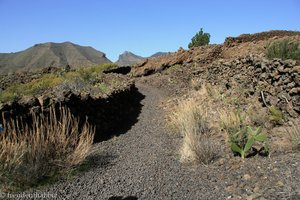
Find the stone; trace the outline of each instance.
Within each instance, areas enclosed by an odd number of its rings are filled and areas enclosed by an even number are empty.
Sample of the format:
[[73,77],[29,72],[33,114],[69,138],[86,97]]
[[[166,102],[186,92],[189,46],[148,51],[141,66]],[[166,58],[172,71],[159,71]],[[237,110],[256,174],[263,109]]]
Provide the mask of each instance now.
[[282,73],[284,72],[284,65],[283,67],[282,65],[278,67],[278,71]]
[[296,85],[296,83],[295,82],[291,82],[287,84],[287,88],[290,89],[295,87]]
[[277,184],[277,186],[282,187],[284,186],[284,183],[282,181],[278,181]]
[[286,106],[288,107],[286,109],[288,113],[291,117],[296,118],[298,115],[296,111],[290,106]]
[[294,66],[292,70],[292,72],[294,72],[300,74],[300,66]]
[[278,98],[290,101],[291,100],[291,96],[285,91],[280,92],[277,96]]
[[295,60],[287,59],[289,60],[285,60],[284,65],[288,67],[290,67],[295,66],[297,62],[295,61],[297,60]]
[[243,176],[243,180],[247,181],[251,179],[251,176],[248,174],[246,174]]
[[37,98],[41,107],[44,107],[50,104],[50,98],[47,96],[43,96],[45,95],[41,96]]
[[276,66],[279,66],[280,64],[280,62],[278,61],[276,61],[272,63]]
[[261,64],[261,69],[264,70],[266,70],[267,69],[267,65],[264,63]]
[[181,47],[180,47],[177,52],[178,52],[182,53],[186,51]]
[[23,97],[18,103],[21,105],[24,105],[28,107],[32,107],[38,105],[39,103],[38,99],[32,96],[27,96]]
[[274,76],[275,81],[276,80],[279,80],[281,77],[281,75],[278,75]]
[[296,84],[296,85],[300,86],[300,76],[297,76],[293,78],[293,79]]
[[262,195],[256,194],[252,194],[249,196],[247,196],[246,200],[253,200],[258,198]]
[[260,75],[260,79],[266,79],[267,78],[267,74],[265,73],[263,73]]
[[296,87],[298,88],[292,88],[289,92],[290,95],[297,95],[298,94],[299,96],[300,92],[300,87]]
[[284,81],[282,82],[285,84],[290,84],[288,83],[292,82],[289,77],[286,77]]
[[300,112],[300,106],[294,106],[294,110],[298,112]]
[[262,190],[257,186],[255,186],[255,188],[253,190],[254,193],[258,193]]

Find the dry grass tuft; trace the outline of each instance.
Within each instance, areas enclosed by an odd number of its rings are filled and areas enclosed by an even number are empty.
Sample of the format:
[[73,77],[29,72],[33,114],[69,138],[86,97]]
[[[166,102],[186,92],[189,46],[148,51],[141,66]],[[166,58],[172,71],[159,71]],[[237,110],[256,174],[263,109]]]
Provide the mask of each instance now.
[[4,122],[4,132],[0,132],[0,187],[4,190],[12,190],[30,187],[36,185],[45,179],[62,173],[72,169],[83,162],[89,153],[93,143],[94,129],[86,122],[80,130],[78,119],[73,116],[67,108],[60,108],[58,113],[51,107],[49,117],[43,117],[32,114],[33,122],[30,126],[11,120]]
[[297,120],[294,120],[289,128],[286,129],[286,130],[288,134],[288,136],[290,140],[293,144],[295,146],[299,149],[300,149],[300,120],[296,121]]
[[[208,164],[210,163],[219,156],[219,146],[210,138],[213,132],[213,128],[210,123],[211,110],[205,105],[209,101],[202,101],[210,98],[210,94],[206,88],[202,88],[198,93],[197,91],[197,96],[192,97],[185,101],[180,103],[176,111],[172,116],[172,122],[177,128],[183,137],[183,142],[181,150],[180,149],[181,160],[185,162],[195,162],[204,164]],[[197,98],[201,98],[203,100],[200,100]]]
[[[250,119],[251,123],[255,126],[259,127],[265,127],[268,122],[269,122],[269,118],[268,111],[267,112],[266,108],[260,108],[257,106],[251,106],[247,111],[247,115]],[[257,101],[256,103],[255,101],[255,105],[258,105]]]

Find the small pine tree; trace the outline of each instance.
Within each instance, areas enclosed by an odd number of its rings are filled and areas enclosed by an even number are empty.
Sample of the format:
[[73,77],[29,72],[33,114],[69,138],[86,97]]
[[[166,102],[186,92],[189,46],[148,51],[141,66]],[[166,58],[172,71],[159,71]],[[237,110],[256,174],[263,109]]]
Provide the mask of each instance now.
[[202,46],[205,45],[209,44],[210,40],[210,35],[209,33],[205,33],[204,34],[203,29],[202,27],[198,33],[196,33],[196,34],[191,40],[191,41],[188,46],[189,48],[194,47]]

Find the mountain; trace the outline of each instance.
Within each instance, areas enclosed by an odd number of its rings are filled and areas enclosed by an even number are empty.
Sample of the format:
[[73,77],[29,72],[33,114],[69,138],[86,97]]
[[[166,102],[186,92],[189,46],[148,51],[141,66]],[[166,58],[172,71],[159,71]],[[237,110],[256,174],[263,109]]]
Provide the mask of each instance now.
[[164,52],[158,52],[149,57],[150,58],[152,58],[164,55],[168,54],[170,53]]
[[0,53],[0,73],[2,74],[22,70],[20,71],[38,69],[48,67],[63,67],[69,65],[74,68],[96,64],[105,63],[111,63],[110,59],[107,59],[104,53],[97,50],[91,47],[77,45],[70,42],[58,43],[54,43],[50,42],[46,43],[37,44],[23,51],[18,52],[14,53]]
[[119,55],[119,58],[117,62],[116,63],[120,66],[130,66],[134,64],[138,63],[148,58],[152,58],[168,54],[169,53],[163,52],[158,52],[149,57],[144,57],[136,55],[131,52],[127,51],[126,50],[123,54]]
[[119,65],[117,66],[130,66],[137,63],[142,61],[146,59],[146,58],[136,55],[131,52],[127,51],[126,50],[123,54],[119,55],[119,58],[117,62],[115,62]]

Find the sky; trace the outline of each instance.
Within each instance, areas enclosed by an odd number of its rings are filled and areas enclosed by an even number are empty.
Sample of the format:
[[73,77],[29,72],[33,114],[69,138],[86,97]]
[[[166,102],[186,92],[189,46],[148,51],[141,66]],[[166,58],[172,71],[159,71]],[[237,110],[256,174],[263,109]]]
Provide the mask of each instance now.
[[0,0],[0,52],[5,53],[21,51],[38,43],[51,42],[63,42],[68,41],[85,46],[91,46],[100,51],[104,52],[110,60],[116,61],[119,55],[125,51],[130,51],[138,55],[146,57],[160,51],[167,52],[175,52],[181,47],[186,49],[192,37],[202,28],[211,35],[210,43],[223,43],[227,36],[237,36],[244,33],[253,33],[271,30],[295,30],[300,31],[300,0],[208,0],[204,1],[198,0]]

